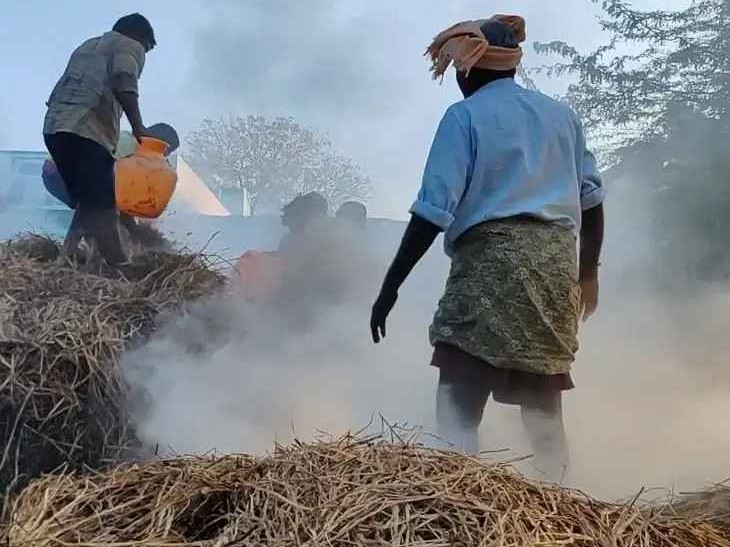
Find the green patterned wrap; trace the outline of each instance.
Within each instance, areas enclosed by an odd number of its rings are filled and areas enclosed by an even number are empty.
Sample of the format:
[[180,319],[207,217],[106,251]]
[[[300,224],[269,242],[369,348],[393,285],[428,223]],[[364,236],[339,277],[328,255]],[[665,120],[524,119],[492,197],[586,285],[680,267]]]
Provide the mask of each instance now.
[[577,276],[577,244],[573,232],[558,225],[522,217],[484,223],[473,228],[457,242],[446,287],[430,330],[431,344],[448,343],[496,367],[548,375],[569,373],[578,347],[577,337],[579,318],[580,292]]

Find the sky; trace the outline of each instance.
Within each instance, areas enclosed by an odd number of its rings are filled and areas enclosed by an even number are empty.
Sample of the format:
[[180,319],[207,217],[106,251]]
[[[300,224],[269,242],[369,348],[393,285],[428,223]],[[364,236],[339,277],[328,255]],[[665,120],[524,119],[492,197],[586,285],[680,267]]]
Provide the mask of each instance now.
[[[149,0],[145,2],[126,0],[65,0],[4,0],[0,37],[0,65],[4,68],[5,84],[0,90],[0,149],[41,150],[44,103],[73,49],[85,39],[106,32],[120,15],[140,10],[155,26],[159,46],[149,56],[141,84],[141,107],[146,124],[164,121],[175,125],[183,135],[195,129],[203,119],[232,115],[290,116],[328,135],[338,151],[353,158],[373,179],[375,194],[369,206],[373,215],[403,218],[418,189],[420,174],[436,125],[447,106],[460,98],[451,79],[440,85],[431,80],[422,53],[434,34],[458,20],[480,18],[497,13],[517,13],[526,16],[529,42],[563,40],[585,50],[604,41],[596,18],[597,8],[590,0],[561,0],[559,10],[554,2],[531,0],[483,2],[475,0],[336,0]],[[670,8],[682,5],[685,0],[637,0],[637,6]],[[528,43],[525,63],[529,66],[543,63]],[[561,83],[541,82],[546,92],[558,93]]]

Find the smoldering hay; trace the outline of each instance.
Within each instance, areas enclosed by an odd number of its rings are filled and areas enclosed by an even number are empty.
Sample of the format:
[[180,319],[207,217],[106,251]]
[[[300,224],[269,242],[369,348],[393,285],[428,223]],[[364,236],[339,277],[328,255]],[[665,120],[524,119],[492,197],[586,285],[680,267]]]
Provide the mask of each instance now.
[[31,235],[0,245],[0,421],[0,487],[3,498],[18,491],[32,479],[62,466],[68,469],[101,469],[132,457],[140,448],[125,411],[128,396],[119,366],[121,354],[129,345],[143,339],[155,329],[157,316],[179,310],[183,303],[209,293],[221,284],[221,277],[201,256],[186,254],[151,254],[141,257],[120,272],[103,271],[68,261],[61,257],[58,243],[47,238]]
[[46,477],[26,489],[15,505],[8,533],[9,547],[106,546],[172,547],[277,546],[460,546],[489,545],[516,546],[695,547],[728,547],[730,543],[708,520],[679,518],[670,507],[640,507],[638,503],[616,504],[601,502],[571,490],[528,482],[506,465],[486,463],[478,459],[423,447],[408,441],[387,442],[382,437],[365,438],[354,436],[277,447],[270,456],[260,458],[244,455],[180,458],[127,465],[105,474],[82,475],[67,473]]

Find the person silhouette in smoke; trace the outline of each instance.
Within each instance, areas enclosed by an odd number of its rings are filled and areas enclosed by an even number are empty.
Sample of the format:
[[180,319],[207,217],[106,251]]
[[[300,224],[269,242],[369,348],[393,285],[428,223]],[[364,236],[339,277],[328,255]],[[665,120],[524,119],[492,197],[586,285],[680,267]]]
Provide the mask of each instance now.
[[[340,208],[335,219],[328,217],[328,204],[326,199],[315,191],[296,198],[283,209],[282,223],[289,228],[289,234],[282,240],[278,255],[284,265],[284,272],[278,300],[296,324],[300,326],[311,325],[320,318],[323,310],[345,304],[363,292],[357,290],[359,280],[364,274],[364,258],[367,254],[364,239],[364,230],[367,213],[364,205],[352,202]],[[359,250],[353,257],[353,249]]]
[[328,232],[332,229],[328,215],[329,204],[323,196],[315,191],[296,197],[282,209],[281,224],[288,229],[288,233],[281,239],[277,256],[283,266],[280,287],[274,301],[289,328],[299,329],[308,327],[317,318],[317,311],[327,298],[326,290],[328,270],[325,248]]
[[326,220],[329,206],[327,200],[317,192],[311,192],[296,197],[283,208],[281,220],[282,225],[288,229],[288,233],[280,240],[279,251],[285,254],[295,252],[298,246],[305,245],[321,231]]

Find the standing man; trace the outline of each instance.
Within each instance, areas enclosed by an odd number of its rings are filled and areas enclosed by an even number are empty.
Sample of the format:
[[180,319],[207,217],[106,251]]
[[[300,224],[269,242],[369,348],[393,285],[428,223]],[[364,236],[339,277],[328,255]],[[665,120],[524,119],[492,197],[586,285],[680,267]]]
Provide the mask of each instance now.
[[[518,85],[513,79],[522,56],[520,45],[527,37],[522,17],[498,15],[488,20],[462,22],[441,33],[428,49],[435,78],[441,78],[453,62],[458,84],[465,98],[448,109],[441,122],[432,145],[418,198],[411,209],[412,217],[372,310],[371,329],[375,343],[385,336],[386,319],[396,302],[400,286],[440,232],[445,232],[446,253],[452,258],[451,272],[429,334],[434,350],[432,364],[441,371],[437,396],[437,419],[441,436],[469,453],[479,452],[478,430],[489,395],[499,402],[521,406],[523,422],[536,454],[536,466],[551,480],[560,480],[568,466],[568,453],[562,414],[562,391],[573,388],[570,372],[576,351],[579,317],[587,318],[596,310],[598,299],[598,262],[603,236],[603,189],[593,155],[588,151],[579,119],[568,106]],[[580,236],[580,258],[576,248],[576,237]]]
[[[56,165],[51,158],[44,162],[42,176],[46,189],[60,201],[75,210],[76,206],[68,194],[67,186],[60,174]],[[160,241],[150,241],[151,232],[140,229],[137,220],[131,216],[119,211],[119,226],[126,231],[132,243],[148,249],[160,249]],[[171,167],[175,168],[169,157],[179,148],[180,142],[179,137],[175,129],[168,124],[160,123],[147,127],[145,135],[168,143],[168,148],[165,154]],[[85,235],[83,226],[79,224],[79,219],[76,215],[68,231],[64,243],[64,253],[68,255],[77,251],[79,243]],[[127,131],[122,131],[115,152],[115,161],[133,155],[139,144],[133,134]]]
[[120,240],[114,190],[114,155],[120,136],[120,122],[123,112],[128,117],[135,138],[139,139],[146,133],[138,102],[138,81],[142,73],[146,54],[156,46],[154,31],[148,20],[137,13],[122,18],[115,24],[112,31],[85,42],[74,51],[65,71],[49,98],[44,127],[45,143],[65,184],[76,211],[70,230],[82,229],[86,237],[94,238],[101,256],[112,266],[126,261]]

